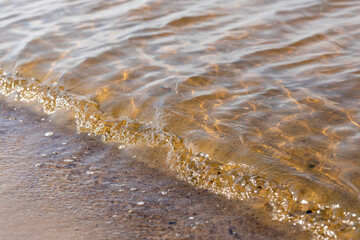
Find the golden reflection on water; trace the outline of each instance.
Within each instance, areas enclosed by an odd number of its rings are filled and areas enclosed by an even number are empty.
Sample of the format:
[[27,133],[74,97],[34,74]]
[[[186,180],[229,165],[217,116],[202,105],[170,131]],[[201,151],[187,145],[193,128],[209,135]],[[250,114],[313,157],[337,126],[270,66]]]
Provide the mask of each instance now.
[[[239,191],[257,191],[244,188],[225,190],[234,184],[220,178],[210,181],[214,168],[219,168],[231,177],[236,178],[231,172],[234,166],[249,166],[257,175],[273,183],[262,197],[271,199],[275,187],[283,186],[292,198],[328,206],[340,204],[343,209],[359,213],[360,136],[359,67],[360,7],[357,1],[257,1],[190,1],[172,2],[150,1],[99,1],[74,1],[0,2],[2,14],[0,24],[0,67],[7,72],[19,71],[26,78],[2,73],[2,93],[17,92],[24,98],[42,100],[49,112],[62,107],[76,111],[79,129],[130,143],[160,145],[170,142],[172,155],[169,161],[180,177],[200,187],[205,187],[217,192],[237,197]],[[115,126],[128,117],[135,125],[122,125],[123,136],[113,137]],[[205,172],[191,161],[209,164],[211,172]],[[149,132],[146,123],[161,129],[161,136]],[[285,207],[282,211],[292,211],[298,207]],[[191,180],[194,174],[204,180]],[[331,226],[332,230],[341,232],[338,227]],[[195,155],[200,152],[206,155]]]

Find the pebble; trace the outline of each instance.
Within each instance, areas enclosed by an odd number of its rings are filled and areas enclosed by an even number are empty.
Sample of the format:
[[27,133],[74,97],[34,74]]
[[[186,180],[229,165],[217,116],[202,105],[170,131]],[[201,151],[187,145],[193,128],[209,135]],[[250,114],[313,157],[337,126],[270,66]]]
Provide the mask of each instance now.
[[190,217],[187,219],[192,220],[194,219],[194,217]]
[[130,188],[130,191],[136,191],[138,189],[136,188]]
[[125,147],[125,145],[121,145],[120,144],[119,149],[124,149]]
[[166,191],[162,191],[161,194],[164,196],[168,194]]
[[144,202],[140,201],[142,202],[137,202],[137,205],[142,206],[140,205],[144,205]]
[[75,161],[72,159],[64,159],[63,161],[67,163],[71,163]]
[[135,154],[132,158],[134,158],[132,159],[136,158],[136,156]]
[[53,136],[54,133],[52,132],[48,132],[44,134],[46,135],[44,136],[48,137]]
[[62,145],[67,145],[67,142],[63,142]]
[[86,174],[91,175],[95,174],[95,172],[93,171],[87,171]]

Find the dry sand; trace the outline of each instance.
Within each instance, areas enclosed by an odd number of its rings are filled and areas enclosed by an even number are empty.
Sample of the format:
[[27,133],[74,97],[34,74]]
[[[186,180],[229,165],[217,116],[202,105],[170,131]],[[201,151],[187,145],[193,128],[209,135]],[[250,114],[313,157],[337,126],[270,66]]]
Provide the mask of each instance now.
[[[92,137],[85,134],[76,134],[74,129],[56,124],[55,119],[60,115],[48,116],[31,112],[26,108],[10,106],[0,100],[0,240],[61,239],[273,239],[307,239],[311,236],[288,224],[268,221],[265,214],[247,207],[246,202],[231,200],[204,190],[196,189],[182,181],[177,180],[172,174],[145,162],[147,158],[161,158],[161,155],[154,155],[149,148],[131,148],[127,146],[121,150],[114,144],[104,144],[96,137]],[[164,164],[160,160],[158,165]]]

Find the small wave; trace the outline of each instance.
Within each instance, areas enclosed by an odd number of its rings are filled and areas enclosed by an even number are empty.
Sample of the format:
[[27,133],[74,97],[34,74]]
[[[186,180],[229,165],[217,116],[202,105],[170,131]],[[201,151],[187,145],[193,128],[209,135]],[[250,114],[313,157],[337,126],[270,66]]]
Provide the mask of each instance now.
[[327,206],[303,199],[296,198],[288,185],[280,183],[268,177],[264,172],[245,164],[237,164],[227,163],[212,159],[207,153],[194,153],[187,147],[182,138],[168,131],[160,124],[143,122],[129,118],[117,119],[108,116],[101,111],[96,103],[85,97],[64,91],[60,86],[47,85],[33,78],[25,78],[17,73],[6,73],[0,69],[0,90],[2,94],[7,96],[13,94],[18,101],[30,101],[37,100],[42,104],[46,113],[50,114],[60,109],[66,109],[75,112],[75,120],[78,132],[85,132],[101,136],[104,142],[115,142],[121,144],[148,145],[154,147],[164,147],[168,148],[167,165],[175,172],[179,178],[199,188],[207,189],[215,193],[222,194],[229,198],[242,200],[251,199],[256,199],[262,202],[274,220],[290,222],[301,225],[304,230],[310,230],[318,239],[359,238],[359,224],[360,218],[355,214],[345,210],[338,204]]

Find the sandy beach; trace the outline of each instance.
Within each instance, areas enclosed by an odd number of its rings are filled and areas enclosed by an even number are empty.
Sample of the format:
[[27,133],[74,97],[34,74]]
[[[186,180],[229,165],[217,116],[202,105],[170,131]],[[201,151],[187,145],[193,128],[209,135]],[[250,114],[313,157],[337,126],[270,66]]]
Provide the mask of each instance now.
[[102,143],[97,137],[75,134],[75,130],[56,123],[57,114],[49,116],[32,112],[18,105],[11,105],[2,101],[0,105],[0,183],[0,239],[8,240],[35,239],[307,239],[311,236],[288,224],[269,221],[265,210],[263,214],[246,206],[246,202],[236,201],[203,190],[199,190],[175,178],[172,173],[148,165],[144,160],[152,149],[129,147],[120,150],[116,145]]

